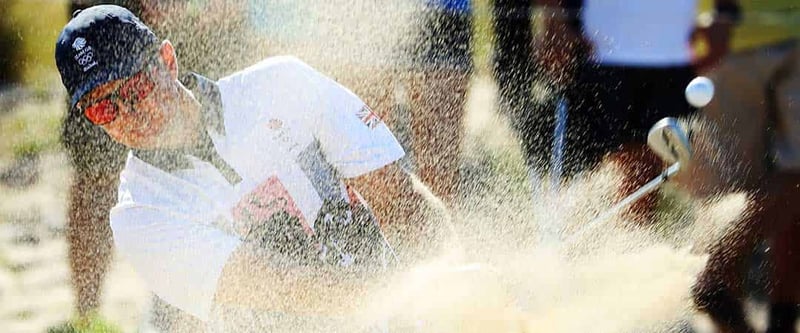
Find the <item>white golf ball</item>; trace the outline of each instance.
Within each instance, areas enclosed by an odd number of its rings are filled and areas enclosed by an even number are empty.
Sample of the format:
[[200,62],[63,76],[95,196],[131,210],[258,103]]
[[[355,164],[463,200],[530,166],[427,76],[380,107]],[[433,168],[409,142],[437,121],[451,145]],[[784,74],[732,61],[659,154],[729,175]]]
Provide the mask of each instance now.
[[712,81],[706,77],[700,76],[692,80],[687,86],[685,92],[685,96],[687,100],[692,106],[700,108],[705,106],[712,100],[714,93],[714,85]]

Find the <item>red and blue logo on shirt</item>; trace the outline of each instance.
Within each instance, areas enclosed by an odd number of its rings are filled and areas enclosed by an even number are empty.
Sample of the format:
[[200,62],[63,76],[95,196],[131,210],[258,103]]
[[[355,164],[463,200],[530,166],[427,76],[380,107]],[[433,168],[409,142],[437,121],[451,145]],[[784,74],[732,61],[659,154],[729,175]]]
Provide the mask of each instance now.
[[376,128],[382,121],[374,111],[365,104],[356,114],[362,122],[366,125],[371,129]]

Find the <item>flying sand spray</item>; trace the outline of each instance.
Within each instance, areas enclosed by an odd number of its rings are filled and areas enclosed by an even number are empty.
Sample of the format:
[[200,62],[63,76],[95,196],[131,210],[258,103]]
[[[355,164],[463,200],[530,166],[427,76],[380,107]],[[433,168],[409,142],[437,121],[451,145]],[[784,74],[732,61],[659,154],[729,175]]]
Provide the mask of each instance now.
[[[668,117],[659,121],[651,127],[647,137],[647,143],[651,150],[669,165],[660,175],[643,186],[633,193],[621,200],[616,204],[587,223],[583,227],[568,238],[563,245],[572,245],[579,241],[585,234],[595,229],[605,221],[619,213],[624,209],[644,196],[658,189],[661,185],[690,164],[693,156],[690,140],[690,135],[684,125],[676,118]],[[688,102],[695,107],[701,108],[707,105],[713,97],[714,89],[713,82],[705,77],[697,77],[688,84],[685,91],[685,95]],[[468,264],[467,267],[481,267],[476,264]],[[451,225],[449,230],[456,230]],[[426,197],[432,197],[431,193]]]
[[[648,133],[648,146],[670,166],[655,179],[586,223],[562,241],[552,244],[537,244],[527,253],[517,253],[494,260],[470,262],[463,253],[444,257],[442,261],[414,266],[396,280],[390,292],[380,294],[382,300],[390,299],[382,309],[422,331],[495,331],[518,332],[530,329],[565,332],[590,328],[603,332],[637,329],[647,326],[670,325],[661,321],[674,321],[677,313],[685,320],[688,309],[686,291],[704,263],[703,259],[647,243],[634,253],[619,254],[611,250],[589,260],[570,258],[566,251],[572,246],[587,241],[586,237],[639,198],[655,190],[691,163],[693,153],[687,128],[676,118],[665,118],[655,124]],[[702,90],[702,102],[689,102],[701,108],[711,100],[707,83]],[[666,304],[662,308],[652,307],[650,296],[657,297]],[[457,242],[467,242],[456,234],[457,225],[447,226]],[[614,305],[594,303],[598,297],[606,297]],[[576,314],[587,319],[582,325],[572,317]],[[622,319],[615,311],[624,311],[629,320]],[[691,84],[687,89],[687,101],[691,91],[697,91]],[[604,313],[610,316],[602,320],[593,317]],[[438,202],[423,186],[419,189]],[[462,250],[470,246],[462,244],[458,247]]]

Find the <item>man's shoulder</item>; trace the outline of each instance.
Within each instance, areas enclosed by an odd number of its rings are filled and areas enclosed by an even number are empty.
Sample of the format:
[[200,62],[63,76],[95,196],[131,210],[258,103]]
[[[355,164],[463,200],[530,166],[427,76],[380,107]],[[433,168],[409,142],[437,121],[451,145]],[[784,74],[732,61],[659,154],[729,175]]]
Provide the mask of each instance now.
[[302,77],[307,77],[310,75],[320,75],[319,72],[301,60],[293,56],[286,55],[284,56],[276,56],[267,58],[255,64],[220,79],[220,83],[245,80],[257,80],[267,78],[279,78]]
[[229,134],[252,127],[257,121],[261,120],[266,112],[273,116],[281,115],[294,117],[314,109],[309,105],[317,100],[332,88],[331,79],[313,68],[298,58],[291,56],[277,56],[268,58],[218,81],[222,101],[225,111],[226,127],[237,129],[228,131]]

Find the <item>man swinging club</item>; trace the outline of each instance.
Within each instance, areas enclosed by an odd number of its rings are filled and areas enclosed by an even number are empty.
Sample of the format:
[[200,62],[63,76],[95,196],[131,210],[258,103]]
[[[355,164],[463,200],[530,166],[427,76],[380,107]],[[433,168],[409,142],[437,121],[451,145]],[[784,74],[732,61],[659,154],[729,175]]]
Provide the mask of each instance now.
[[394,163],[405,154],[387,127],[356,95],[292,56],[269,58],[215,82],[193,73],[179,79],[177,56],[171,42],[159,40],[139,19],[121,6],[101,5],[78,12],[61,32],[56,45],[56,63],[71,100],[71,112],[78,112],[131,150],[120,178],[119,196],[110,218],[116,246],[158,297],[205,321],[219,317],[225,331],[241,331],[239,327],[257,322],[273,330],[301,326],[323,331],[347,321],[336,319],[386,260],[386,246],[378,221],[403,245],[428,236],[422,216],[427,204],[412,188],[411,178]]

